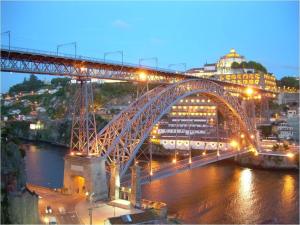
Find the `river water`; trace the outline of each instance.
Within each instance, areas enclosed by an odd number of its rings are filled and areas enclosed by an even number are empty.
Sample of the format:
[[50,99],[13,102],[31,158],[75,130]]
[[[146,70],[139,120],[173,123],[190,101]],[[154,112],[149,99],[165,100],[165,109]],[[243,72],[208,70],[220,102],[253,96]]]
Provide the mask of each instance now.
[[[213,164],[177,175],[143,186],[143,198],[161,201],[167,203],[169,214],[173,215],[180,219],[183,223],[235,224],[272,223],[299,224],[299,180],[298,173],[294,171],[275,171],[252,169],[240,167],[227,161]],[[51,145],[42,143],[26,143],[26,165],[28,182],[51,187],[61,187],[63,182],[63,157],[67,152],[66,148]]]

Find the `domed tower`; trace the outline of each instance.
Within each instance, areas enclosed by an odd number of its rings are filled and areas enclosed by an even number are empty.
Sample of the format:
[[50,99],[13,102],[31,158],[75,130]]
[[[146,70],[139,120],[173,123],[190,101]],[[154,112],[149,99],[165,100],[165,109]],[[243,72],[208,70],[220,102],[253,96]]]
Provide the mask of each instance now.
[[244,56],[239,55],[234,48],[231,48],[229,53],[222,57],[220,59],[217,64],[217,73],[220,74],[227,74],[231,73],[231,66],[233,62],[242,63],[240,62],[246,61],[244,57]]

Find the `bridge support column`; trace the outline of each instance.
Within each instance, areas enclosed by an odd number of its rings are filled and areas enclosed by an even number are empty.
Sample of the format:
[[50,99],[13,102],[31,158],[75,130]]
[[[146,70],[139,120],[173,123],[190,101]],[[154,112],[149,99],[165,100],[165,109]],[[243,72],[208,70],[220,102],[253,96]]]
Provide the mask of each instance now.
[[119,165],[114,162],[110,165],[111,176],[110,177],[110,192],[109,197],[110,195],[110,200],[114,200],[119,199],[120,187],[120,169]]
[[105,163],[105,159],[101,157],[85,157],[73,155],[66,155],[64,159],[64,188],[68,194],[72,194],[93,195],[93,201],[102,200],[108,200],[108,192],[106,176]]
[[132,206],[135,207],[140,207],[141,205],[141,198],[142,194],[141,189],[141,180],[140,178],[141,174],[141,170],[140,166],[136,165],[135,165],[131,167],[131,186],[130,201]]

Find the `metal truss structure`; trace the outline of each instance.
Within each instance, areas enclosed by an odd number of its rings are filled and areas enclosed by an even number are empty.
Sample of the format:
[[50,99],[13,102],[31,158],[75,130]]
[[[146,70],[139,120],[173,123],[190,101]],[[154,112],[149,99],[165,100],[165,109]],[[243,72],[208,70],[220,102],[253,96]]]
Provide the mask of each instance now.
[[92,155],[97,153],[98,151],[97,149],[98,145],[92,145],[92,142],[97,144],[97,134],[95,118],[94,110],[93,105],[93,95],[92,84],[89,79],[78,79],[77,82],[76,93],[74,99],[72,114],[72,126],[71,133],[70,148],[71,154]]
[[170,110],[171,106],[175,104],[181,99],[194,94],[200,93],[208,97],[222,109],[226,109],[236,120],[241,132],[245,135],[246,140],[252,145],[257,147],[257,140],[253,138],[256,133],[255,126],[248,117],[246,112],[237,98],[232,96],[220,85],[212,81],[205,79],[189,79],[164,87],[158,87],[151,90],[134,102],[125,110],[115,117],[102,129],[98,135],[98,146],[99,154],[107,159],[107,163],[115,162],[120,164],[120,176],[122,177],[128,169],[140,148],[143,143],[149,135],[154,125],[159,121],[162,116]]
[[39,52],[25,49],[12,49],[8,50],[1,48],[1,71],[7,72],[28,73],[61,76],[77,77],[101,79],[107,79],[129,81],[134,81],[154,83],[173,83],[183,79],[192,78],[184,74],[176,74],[175,72],[167,70],[135,65],[126,64],[107,61],[102,61],[98,59],[77,56],[77,57],[48,52]]
[[[178,82],[187,79],[192,79],[197,77],[182,73],[172,70],[164,69],[156,67],[155,68],[151,67],[120,62],[101,60],[89,57],[78,56],[62,54],[57,52],[50,52],[28,49],[1,46],[1,71],[6,72],[26,73],[59,76],[66,76],[74,78],[86,78],[118,80],[124,81],[149,83],[157,83],[162,84]],[[231,83],[232,82],[221,81],[215,78],[210,78],[207,80],[213,80],[219,84],[226,87],[228,90],[232,90],[239,93],[243,92],[247,85]],[[262,89],[258,87],[252,87],[262,94],[270,97],[274,96],[274,92]]]

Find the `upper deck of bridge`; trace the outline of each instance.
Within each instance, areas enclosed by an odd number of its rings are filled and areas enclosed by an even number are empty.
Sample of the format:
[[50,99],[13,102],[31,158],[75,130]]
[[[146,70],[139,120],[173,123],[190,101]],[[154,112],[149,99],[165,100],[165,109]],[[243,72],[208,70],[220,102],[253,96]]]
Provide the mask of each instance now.
[[[155,83],[172,83],[187,79],[194,79],[198,77],[187,74],[184,72],[161,68],[121,62],[101,59],[77,55],[65,54],[54,52],[12,47],[5,46],[1,46],[1,71],[8,72],[30,73],[43,74],[58,76],[81,77],[87,77],[99,79],[107,79]],[[211,80],[223,86],[238,90],[242,90],[248,87],[248,85],[238,84],[225,81],[221,81],[215,78],[200,78]],[[44,70],[40,67],[35,66],[33,70],[27,66],[19,67],[13,65],[9,66],[3,62],[3,60],[25,63],[36,63],[39,65],[47,65]],[[267,93],[272,94],[276,92],[253,86],[252,88],[261,93]],[[56,65],[57,70],[49,70],[49,65]],[[59,66],[65,67],[59,70]]]

